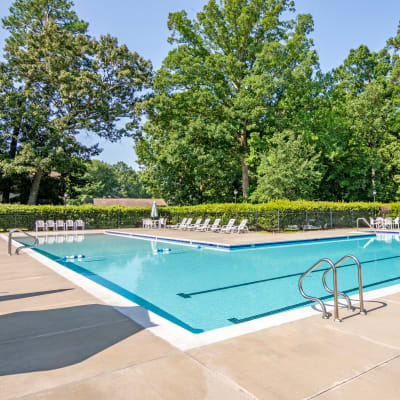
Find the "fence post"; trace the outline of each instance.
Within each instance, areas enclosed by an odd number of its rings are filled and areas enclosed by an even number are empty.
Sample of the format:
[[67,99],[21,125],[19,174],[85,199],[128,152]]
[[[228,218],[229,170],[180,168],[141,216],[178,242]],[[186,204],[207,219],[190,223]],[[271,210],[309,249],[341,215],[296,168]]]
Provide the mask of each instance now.
[[17,226],[17,214],[18,213],[14,214],[14,228],[18,227]]
[[278,228],[278,232],[280,232],[280,211],[278,208],[277,212],[277,216]]
[[352,227],[354,227],[354,211],[352,208],[351,213],[352,223]]
[[308,212],[306,209],[305,213],[306,225],[310,225],[308,223]]
[[118,211],[117,216],[117,230],[120,226],[120,214]]
[[330,207],[330,224],[331,230],[333,227],[333,219],[332,214],[332,210]]
[[258,210],[256,210],[255,213],[255,230],[258,231]]

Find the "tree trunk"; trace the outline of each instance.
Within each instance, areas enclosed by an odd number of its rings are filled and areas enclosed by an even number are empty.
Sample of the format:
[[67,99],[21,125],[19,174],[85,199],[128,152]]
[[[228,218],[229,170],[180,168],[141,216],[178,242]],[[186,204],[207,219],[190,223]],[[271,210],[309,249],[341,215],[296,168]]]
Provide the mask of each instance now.
[[248,197],[249,178],[248,173],[248,167],[245,161],[244,156],[245,155],[241,154],[241,158],[242,178],[242,194],[244,199],[247,199]]
[[244,199],[248,199],[249,178],[248,171],[248,167],[245,161],[245,156],[247,152],[247,131],[243,128],[240,133],[239,140],[239,142],[242,148],[242,151],[240,156],[241,158],[242,180],[242,194]]
[[37,201],[38,191],[39,193],[40,182],[44,172],[42,170],[38,170],[35,175],[32,184],[30,192],[28,201],[28,205],[35,205]]

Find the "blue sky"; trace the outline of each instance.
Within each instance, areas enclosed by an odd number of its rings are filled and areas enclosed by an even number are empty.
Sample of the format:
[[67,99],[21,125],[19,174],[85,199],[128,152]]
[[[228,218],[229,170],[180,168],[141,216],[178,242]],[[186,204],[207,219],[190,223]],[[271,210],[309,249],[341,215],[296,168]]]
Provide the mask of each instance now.
[[[351,48],[364,44],[374,51],[381,49],[388,38],[395,35],[400,18],[400,0],[296,0],[296,12],[313,14],[315,29],[312,35],[316,49],[319,55],[322,70],[327,71],[341,64]],[[168,13],[184,9],[192,16],[206,4],[205,0],[75,0],[75,9],[79,16],[89,23],[90,33],[95,36],[108,33],[118,38],[120,43],[124,43],[144,57],[151,60],[155,69],[159,68],[170,48],[167,39],[169,32],[166,25]],[[136,168],[133,142],[129,139],[125,139],[118,143],[112,144],[101,142],[104,151],[98,158],[111,163],[121,160]],[[0,0],[0,16],[6,16],[13,0]],[[2,49],[7,32],[0,28],[0,45]],[[82,140],[86,143],[92,143],[98,139],[91,139],[83,135]]]

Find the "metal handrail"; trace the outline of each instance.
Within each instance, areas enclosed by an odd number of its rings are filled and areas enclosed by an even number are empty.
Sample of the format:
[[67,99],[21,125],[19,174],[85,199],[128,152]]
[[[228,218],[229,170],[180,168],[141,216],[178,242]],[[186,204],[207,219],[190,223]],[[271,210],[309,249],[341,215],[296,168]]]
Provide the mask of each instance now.
[[12,253],[12,234],[15,232],[20,232],[25,234],[25,235],[34,239],[34,244],[32,245],[23,245],[17,248],[16,250],[16,254],[19,255],[20,250],[27,248],[27,249],[32,248],[38,245],[39,242],[37,237],[33,235],[21,230],[17,228],[13,228],[15,229],[11,229],[8,233],[9,238],[8,239],[8,253],[11,257]]
[[303,273],[299,279],[298,286],[301,294],[305,298],[319,303],[321,307],[323,313],[322,318],[326,319],[330,317],[326,310],[326,306],[321,299],[307,295],[304,291],[302,285],[303,280],[306,276],[323,263],[327,262],[331,267],[328,269],[333,271],[334,277],[334,317],[335,321],[340,321],[339,317],[338,306],[338,301],[337,278],[337,273],[335,264],[331,260],[327,258],[322,258],[316,263]]
[[[343,297],[346,301],[348,310],[353,311],[354,311],[354,307],[352,305],[351,300],[348,295],[347,295],[343,292],[338,291],[337,294]],[[324,288],[327,289],[325,290],[331,294],[334,294],[334,290],[330,289],[327,284],[326,281],[327,274],[333,269],[331,268],[330,268],[324,272],[322,280]]]
[[[360,314],[366,315],[368,313],[367,312],[364,307],[363,292],[362,277],[362,273],[361,264],[357,257],[349,254],[343,257],[337,262],[335,263],[335,267],[337,267],[341,264],[347,259],[351,259],[356,263],[358,271],[359,294],[360,310]],[[325,272],[324,277],[325,275],[329,270]]]
[[372,227],[371,227],[370,223],[364,218],[363,217],[359,217],[356,222],[357,224],[357,229],[359,229],[359,221],[364,221],[369,228],[374,228]]

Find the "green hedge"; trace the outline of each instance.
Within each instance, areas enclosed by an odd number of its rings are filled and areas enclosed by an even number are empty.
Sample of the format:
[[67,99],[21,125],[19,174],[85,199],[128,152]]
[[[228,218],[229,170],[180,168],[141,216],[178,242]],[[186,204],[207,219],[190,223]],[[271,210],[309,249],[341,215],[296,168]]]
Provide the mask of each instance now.
[[[262,204],[209,204],[194,206],[184,206],[159,208],[160,216],[168,217],[168,223],[175,223],[188,216],[195,218],[221,218],[224,225],[231,218],[238,220],[247,218],[250,229],[257,230],[284,230],[289,225],[302,225],[309,223],[327,228],[334,227],[355,227],[357,218],[379,215],[382,204],[357,202],[358,203],[291,201],[281,200]],[[83,219],[90,228],[109,228],[140,227],[142,218],[148,218],[150,214],[150,208],[132,208],[120,206],[104,207],[90,205],[74,206],[52,206],[46,205],[36,206],[0,204],[0,230],[7,230],[15,227],[32,230],[36,219]],[[400,210],[400,203],[393,203],[392,210]]]

